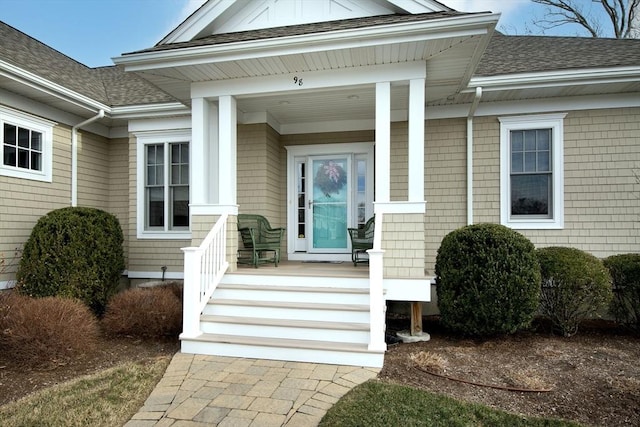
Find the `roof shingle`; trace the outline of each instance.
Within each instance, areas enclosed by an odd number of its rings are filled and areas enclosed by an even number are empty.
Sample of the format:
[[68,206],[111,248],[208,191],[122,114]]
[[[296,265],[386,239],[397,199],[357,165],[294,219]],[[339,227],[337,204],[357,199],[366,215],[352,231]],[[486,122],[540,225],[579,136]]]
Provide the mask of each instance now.
[[640,66],[640,39],[617,39],[539,36],[506,36],[495,32],[475,72],[475,76],[489,76],[518,73],[527,73],[585,68],[602,68],[628,66]]

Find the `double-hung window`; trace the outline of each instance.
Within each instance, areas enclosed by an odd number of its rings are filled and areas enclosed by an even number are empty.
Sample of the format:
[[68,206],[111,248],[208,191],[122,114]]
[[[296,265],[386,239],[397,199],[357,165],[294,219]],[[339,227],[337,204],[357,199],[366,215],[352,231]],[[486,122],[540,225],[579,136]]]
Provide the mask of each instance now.
[[501,223],[515,229],[556,229],[564,227],[563,162],[563,121],[565,114],[545,114],[528,116],[506,117],[499,118],[501,129],[500,137],[501,159]]
[[155,132],[137,135],[138,141],[138,238],[190,238],[189,205],[190,198],[189,173],[189,134],[181,131]]
[[48,182],[52,182],[52,130],[54,123],[6,108],[0,107],[0,156],[2,160],[0,164],[0,175]]

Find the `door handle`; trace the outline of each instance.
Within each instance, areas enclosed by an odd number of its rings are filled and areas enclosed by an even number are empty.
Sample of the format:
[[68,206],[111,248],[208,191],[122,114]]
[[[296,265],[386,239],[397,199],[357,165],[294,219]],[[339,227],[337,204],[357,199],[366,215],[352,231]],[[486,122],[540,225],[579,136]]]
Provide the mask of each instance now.
[[309,199],[308,203],[308,207],[310,210],[313,204],[313,200],[311,199]]

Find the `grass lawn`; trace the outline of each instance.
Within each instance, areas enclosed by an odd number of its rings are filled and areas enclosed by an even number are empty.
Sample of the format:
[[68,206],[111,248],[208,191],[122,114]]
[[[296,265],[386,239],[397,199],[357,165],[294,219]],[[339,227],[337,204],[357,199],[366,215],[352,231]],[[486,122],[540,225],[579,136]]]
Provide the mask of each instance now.
[[466,403],[441,395],[417,390],[409,387],[390,384],[375,380],[371,380],[355,388],[348,393],[330,409],[322,420],[319,426],[381,426],[444,426],[448,427],[465,426],[580,426],[575,423],[550,419],[525,417],[489,408],[481,405]]
[[26,426],[80,426],[105,427],[122,426],[131,418],[142,405],[164,373],[170,361],[170,356],[156,358],[145,364],[129,362],[91,375],[82,377],[38,392],[19,400],[0,407],[0,423],[3,427]]

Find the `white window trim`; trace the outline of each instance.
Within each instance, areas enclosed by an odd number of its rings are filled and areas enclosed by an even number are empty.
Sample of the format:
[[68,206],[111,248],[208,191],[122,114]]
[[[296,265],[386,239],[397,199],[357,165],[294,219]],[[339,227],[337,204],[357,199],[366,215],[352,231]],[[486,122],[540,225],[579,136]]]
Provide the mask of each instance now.
[[[563,158],[564,146],[564,137],[563,123],[566,113],[499,117],[500,125],[500,212],[501,224],[514,229],[564,229],[564,162]],[[546,219],[536,219],[528,218],[516,219],[510,217],[510,149],[509,138],[511,130],[542,129],[550,127],[552,134],[552,183],[553,187],[552,202],[552,218]]]
[[[53,158],[53,128],[57,123],[11,109],[0,106],[0,160],[0,176],[5,176],[22,179],[32,180],[52,183]],[[42,133],[42,171],[37,171],[11,166],[4,165],[4,123],[6,122],[24,128]]]
[[[135,133],[137,140],[136,148],[137,168],[136,180],[137,196],[137,239],[191,239],[192,235],[191,230],[191,216],[190,214],[189,231],[178,230],[180,231],[168,230],[162,231],[154,230],[150,231],[145,229],[145,172],[146,168],[145,161],[145,146],[152,144],[187,142],[191,143],[191,130],[172,130],[170,131],[152,131]],[[190,186],[190,200],[192,200],[191,185]]]

